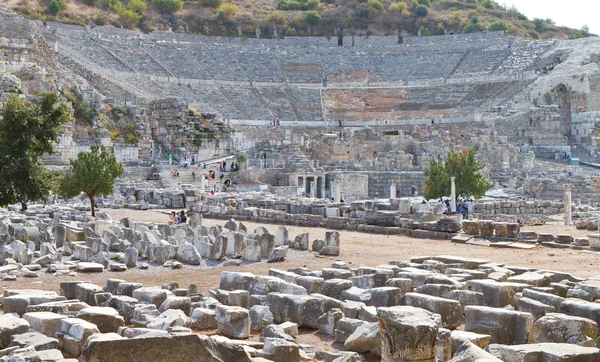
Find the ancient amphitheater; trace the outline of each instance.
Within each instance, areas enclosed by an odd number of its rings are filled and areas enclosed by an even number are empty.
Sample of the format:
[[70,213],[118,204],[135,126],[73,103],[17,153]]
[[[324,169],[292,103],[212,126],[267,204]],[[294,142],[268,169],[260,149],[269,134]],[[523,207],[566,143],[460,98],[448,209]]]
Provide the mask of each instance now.
[[[0,209],[0,278],[3,284],[0,321],[0,361],[128,361],[285,362],[313,361],[456,362],[479,361],[532,362],[600,362],[600,286],[596,266],[600,248],[599,213],[600,40],[592,38],[560,42],[509,37],[500,32],[422,37],[373,36],[369,37],[254,39],[212,37],[159,32],[147,34],[109,27],[84,27],[28,21],[0,6],[0,106],[13,94],[35,101],[37,91],[57,90],[96,112],[88,124],[74,122],[66,126],[54,154],[45,156],[47,166],[60,169],[92,144],[104,144],[126,167],[112,194],[96,198],[100,213],[90,218],[88,199],[55,200],[50,204],[32,204],[25,213],[12,206]],[[463,218],[445,213],[445,204],[418,196],[427,160],[467,146],[475,149],[495,187],[483,198],[473,202]],[[167,225],[167,211],[187,210],[188,223]],[[224,161],[228,166],[222,180],[204,177]],[[230,168],[240,153],[250,157],[240,172]],[[186,156],[193,156],[196,163],[180,167]]]

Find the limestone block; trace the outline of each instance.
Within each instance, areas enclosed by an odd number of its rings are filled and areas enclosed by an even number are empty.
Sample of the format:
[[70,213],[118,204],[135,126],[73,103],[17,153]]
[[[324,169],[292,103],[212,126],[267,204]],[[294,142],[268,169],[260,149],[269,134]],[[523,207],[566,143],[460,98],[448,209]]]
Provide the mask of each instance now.
[[[14,335],[11,342],[9,346],[12,347],[16,346],[22,348],[32,348],[33,350],[40,351],[47,350],[58,349],[59,346],[57,338],[51,338],[43,334],[36,332],[23,333],[25,334]],[[59,353],[62,359],[62,354]]]
[[162,330],[167,330],[172,327],[188,327],[190,324],[190,318],[186,316],[184,312],[180,310],[176,309],[171,309],[163,312],[154,319],[147,323],[147,328]]
[[439,343],[436,358],[438,362],[445,362],[449,361],[452,357],[451,348],[451,331],[447,329],[443,328],[439,328],[438,333],[438,337]]
[[491,336],[486,334],[480,334],[472,332],[463,331],[459,330],[455,330],[451,332],[452,348],[452,355],[455,355],[460,346],[467,342],[473,343],[478,347],[482,349],[486,348],[490,342]]
[[489,353],[505,362],[538,361],[550,361],[563,362],[574,361],[591,362],[600,360],[600,349],[584,347],[572,344],[556,343],[541,343],[537,344],[528,344],[509,346],[510,345],[492,344],[488,347]]
[[117,332],[120,327],[125,325],[124,318],[119,315],[118,311],[110,307],[91,307],[83,309],[76,314],[76,317],[87,321],[96,325],[99,331],[103,333]]
[[216,319],[220,334],[226,337],[240,339],[244,339],[248,338],[250,333],[251,323],[249,316],[249,312],[246,308],[218,305],[215,310],[216,314]]
[[402,298],[402,304],[404,305],[421,308],[440,315],[441,317],[441,325],[447,328],[454,329],[461,324],[464,320],[460,303],[455,300],[442,298],[416,293],[406,293]]
[[249,311],[249,315],[251,322],[251,330],[261,331],[267,326],[273,323],[273,315],[270,311],[268,306],[256,305],[251,307]]
[[271,253],[268,257],[268,262],[280,262],[284,260],[286,258],[289,247],[289,246],[285,245],[283,246],[279,246],[274,248]]
[[595,347],[595,341],[598,336],[598,324],[590,319],[572,316],[556,313],[549,313],[534,322],[529,338],[529,343],[566,343],[575,344],[587,347]]
[[310,276],[302,276],[295,279],[296,284],[300,285],[306,289],[308,294],[318,293],[322,293],[323,283],[324,285],[324,279],[322,278]]
[[324,281],[321,294],[325,295],[332,298],[340,299],[341,292],[352,287],[353,285],[350,280],[340,279],[329,279]]
[[261,260],[261,249],[260,242],[256,240],[248,238],[245,241],[244,251],[243,256],[244,260],[246,260],[254,262],[260,262]]
[[14,316],[10,314],[0,315],[0,348],[4,349],[9,346],[12,336],[29,332],[29,325],[28,321]]
[[61,326],[61,320],[67,318],[67,316],[51,312],[30,312],[23,315],[24,320],[28,322],[31,328],[49,337],[54,337],[57,331],[59,331]]
[[216,320],[216,313],[214,309],[202,308],[195,308],[192,313],[191,320],[190,328],[194,330],[217,329],[218,327]]
[[520,297],[518,303],[517,310],[522,312],[531,313],[533,317],[533,320],[536,320],[548,313],[552,313],[556,311],[554,307],[532,299],[524,297]]
[[520,230],[520,225],[516,223],[510,223],[508,224],[507,225],[507,237],[510,238],[516,238],[519,236]]
[[344,348],[349,351],[355,351],[353,352],[363,353],[372,351],[378,354],[381,346],[379,323],[375,322],[370,323],[364,323],[358,326],[350,336],[346,340],[344,343]]
[[513,344],[518,344],[527,343],[528,336],[533,323],[532,315],[528,313],[517,312],[504,309],[476,306],[468,306],[464,308],[465,318],[465,331],[469,331],[482,334],[490,334],[492,343]]
[[143,287],[135,289],[132,293],[132,297],[138,300],[143,303],[147,303],[155,305],[158,308],[166,299],[171,293],[167,290],[156,287]]
[[299,348],[297,344],[284,339],[276,338],[266,338],[264,342],[264,346],[260,353],[260,355],[267,358],[268,360],[276,362],[298,362],[301,360]]
[[479,222],[480,230],[480,235],[483,237],[492,237],[494,234],[494,226],[493,222],[489,221],[481,221]]
[[182,311],[188,316],[190,316],[192,311],[191,302],[191,298],[187,297],[168,296],[162,304],[158,307],[159,312],[163,312],[170,309],[177,309]]
[[271,293],[267,295],[265,303],[269,308],[273,315],[275,323],[282,323],[287,321],[297,323],[299,327],[305,327],[318,329],[317,318],[323,314],[322,306],[322,302],[320,298],[314,296],[304,295],[289,295],[277,293]]
[[589,319],[597,323],[600,323],[600,303],[594,303],[580,300],[576,299],[566,299],[560,306],[558,312],[563,313],[567,315],[580,317]]
[[367,322],[357,319],[344,317],[339,320],[338,321],[335,326],[334,334],[336,342],[343,343],[347,340],[350,335],[359,327]]
[[294,241],[293,248],[297,250],[305,251],[309,249],[309,234],[307,233],[303,233],[301,234],[296,236]]
[[453,357],[449,362],[470,362],[474,361],[497,362],[503,362],[503,361],[495,357],[487,352],[476,345],[468,341],[463,344],[457,347],[456,352]]

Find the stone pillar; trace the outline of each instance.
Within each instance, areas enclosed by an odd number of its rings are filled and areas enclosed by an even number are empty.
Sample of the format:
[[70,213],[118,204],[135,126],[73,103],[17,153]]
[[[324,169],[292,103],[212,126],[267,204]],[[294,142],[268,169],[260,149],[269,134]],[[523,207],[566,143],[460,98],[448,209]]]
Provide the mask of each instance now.
[[320,177],[321,181],[321,191],[320,189],[321,198],[325,198],[325,177]]
[[334,202],[339,203],[341,199],[341,187],[339,179],[335,179],[334,184]]
[[391,180],[389,181],[390,189],[390,198],[396,198],[396,186],[397,184],[395,180]]
[[316,181],[314,180],[310,182],[310,190],[311,198],[315,198],[316,196]]
[[302,177],[302,182],[301,186],[304,190],[305,193],[306,191],[306,177]]
[[451,181],[451,200],[450,211],[452,212],[456,212],[456,194],[455,177],[453,176],[450,177]]
[[435,362],[438,351],[438,344],[439,316],[420,308],[405,306],[388,307],[378,308],[380,340],[381,358],[381,362]]
[[572,185],[570,184],[565,184],[564,186],[565,190],[564,201],[564,225],[566,226],[571,225],[572,218],[571,203],[572,205],[571,199],[571,195]]
[[205,174],[201,174],[200,177],[200,189],[203,193],[205,191],[206,183],[206,176]]

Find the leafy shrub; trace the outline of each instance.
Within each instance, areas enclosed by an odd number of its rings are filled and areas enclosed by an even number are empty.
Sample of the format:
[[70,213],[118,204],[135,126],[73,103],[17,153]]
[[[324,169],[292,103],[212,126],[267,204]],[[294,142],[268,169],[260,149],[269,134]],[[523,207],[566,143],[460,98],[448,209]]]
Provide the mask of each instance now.
[[223,19],[235,16],[238,10],[238,6],[234,4],[230,3],[224,3],[220,5],[218,9],[218,13],[219,17]]
[[438,23],[435,34],[438,35],[444,35],[445,33],[445,28],[444,24],[440,22],[441,23]]
[[470,4],[478,5],[479,3],[479,1],[477,0],[464,0],[465,3]]
[[467,33],[478,32],[483,30],[483,28],[479,22],[475,23],[471,22],[465,26],[464,31]]
[[368,0],[367,5],[368,3],[368,6],[369,16],[374,17],[375,17],[380,14],[380,13],[384,8],[384,6],[381,0]]
[[52,0],[48,5],[49,14],[56,15],[60,12],[60,6],[57,0]]
[[284,14],[280,12],[270,12],[265,18],[266,21],[270,23],[279,25],[283,25],[287,22],[286,18],[285,14]]
[[369,15],[369,11],[367,7],[363,5],[360,5],[357,9],[355,13],[356,17],[361,18],[367,18]]
[[183,7],[183,1],[181,0],[152,0],[152,3],[159,11],[169,13],[173,13],[178,11],[182,9]]
[[282,10],[301,10],[305,11],[309,10],[314,9],[320,4],[319,0],[279,0],[278,4],[278,8]]
[[508,32],[509,28],[509,27],[505,22],[501,21],[495,21],[488,26],[488,31],[501,31]]
[[490,0],[485,0],[481,2],[481,4],[484,8],[489,9],[495,9],[496,7],[496,3]]
[[137,13],[141,15],[143,15],[147,8],[147,4],[144,1],[140,0],[131,0],[128,5],[127,8],[129,10]]
[[218,8],[222,3],[222,0],[201,0],[201,4],[208,7]]
[[431,3],[430,4],[430,0],[418,0],[418,2],[419,4],[424,5],[428,7],[430,7]]
[[103,15],[99,13],[98,15],[97,13],[94,23],[99,26],[102,26],[106,24],[105,19]]
[[415,15],[420,18],[425,17],[428,15],[428,7],[424,5],[418,5],[415,10]]
[[314,25],[320,22],[321,18],[320,14],[315,10],[311,10],[307,11],[304,18],[306,23],[312,25]]
[[291,27],[287,26],[284,31],[284,35],[287,36],[295,36],[297,34],[297,30],[293,27]]

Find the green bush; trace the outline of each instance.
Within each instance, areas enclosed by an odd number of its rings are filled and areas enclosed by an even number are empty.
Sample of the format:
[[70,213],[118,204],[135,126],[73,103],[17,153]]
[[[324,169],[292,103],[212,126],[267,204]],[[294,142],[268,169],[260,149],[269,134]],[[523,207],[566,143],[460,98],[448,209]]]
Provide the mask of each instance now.
[[91,5],[91,6],[95,5],[97,0],[80,0],[87,5]]
[[378,12],[384,9],[384,7],[383,3],[379,0],[368,0],[368,2],[367,3],[369,8],[374,10]]
[[356,17],[361,18],[368,18],[369,14],[369,10],[368,10],[367,6],[361,4],[357,9],[355,13]]
[[304,18],[306,23],[312,25],[314,25],[320,22],[321,19],[321,15],[315,10],[311,10],[307,11]]
[[496,7],[496,3],[491,0],[485,0],[481,2],[481,4],[484,8],[489,9],[495,9]]
[[284,14],[280,12],[271,12],[265,17],[265,21],[266,21],[272,24],[283,25],[285,24],[287,20],[285,14]]
[[169,13],[173,13],[178,11],[182,9],[183,7],[183,1],[181,0],[152,0],[152,3],[159,11]]
[[297,32],[295,28],[287,26],[284,31],[284,35],[287,36],[296,36]]
[[103,15],[99,13],[99,14],[96,15],[95,21],[94,21],[96,25],[101,26],[105,25],[106,24],[105,19]]
[[438,35],[444,35],[445,33],[445,28],[444,24],[440,22],[441,23],[438,23],[435,34]]
[[415,15],[420,18],[426,17],[428,14],[428,7],[424,5],[418,5],[415,10]]
[[424,5],[428,7],[430,7],[431,3],[430,4],[430,0],[418,0],[418,2],[420,5]]
[[201,0],[201,4],[208,7],[218,8],[222,3],[222,0]]
[[478,32],[483,30],[483,29],[480,23],[474,23],[472,22],[465,26],[464,31],[467,33]]
[[235,16],[236,12],[237,13],[238,9],[237,5],[230,3],[224,3],[219,6],[218,11],[218,17],[224,19]]
[[127,8],[129,10],[137,13],[141,15],[143,15],[147,8],[147,4],[144,1],[140,0],[131,0],[128,5]]
[[57,0],[51,0],[48,6],[49,13],[53,15],[57,15],[60,11],[60,6]]
[[465,3],[470,4],[478,5],[479,1],[478,3],[478,0],[464,0]]
[[278,0],[278,8],[282,10],[298,10],[307,11],[315,8],[320,4],[319,0]]
[[495,21],[488,26],[488,31],[501,31],[508,32],[509,28],[509,27],[505,22],[501,21]]

